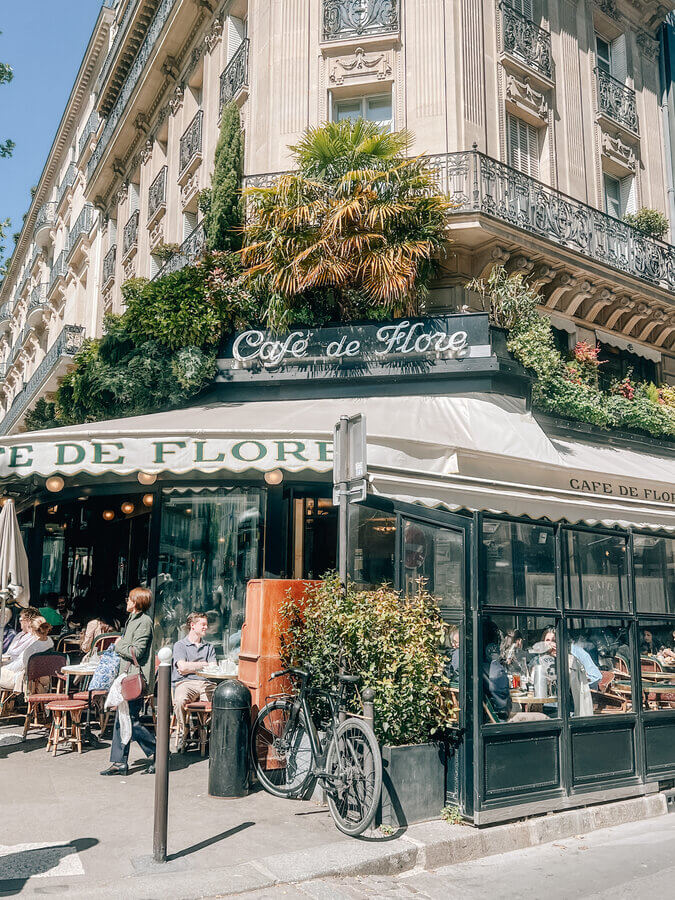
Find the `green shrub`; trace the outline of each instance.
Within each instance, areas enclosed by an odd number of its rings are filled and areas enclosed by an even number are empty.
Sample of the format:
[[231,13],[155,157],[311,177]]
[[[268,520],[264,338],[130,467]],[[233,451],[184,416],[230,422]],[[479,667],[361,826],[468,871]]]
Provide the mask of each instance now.
[[664,214],[657,210],[643,207],[635,213],[629,213],[624,216],[624,220],[629,224],[648,236],[657,239],[664,240],[669,230],[669,223],[667,218]]
[[240,249],[242,243],[243,203],[241,192],[241,184],[243,172],[243,133],[241,127],[239,110],[235,102],[231,102],[224,107],[222,114],[219,140],[216,146],[213,172],[210,192],[200,194],[200,206],[206,214],[205,218],[207,245],[211,251],[227,251]]
[[[375,730],[380,742],[397,745],[425,743],[440,729],[451,722],[450,708],[443,692],[445,658],[441,650],[444,627],[436,601],[425,590],[409,598],[403,598],[392,588],[386,585],[374,590],[359,591],[350,585],[346,591],[342,591],[338,578],[333,574],[309,589],[302,603],[290,600],[282,608],[281,640],[284,665],[310,665],[313,672],[313,683],[317,689],[333,689],[341,659],[346,671],[361,676],[361,687],[371,687],[375,694]],[[356,700],[352,710],[360,713],[360,706]]]

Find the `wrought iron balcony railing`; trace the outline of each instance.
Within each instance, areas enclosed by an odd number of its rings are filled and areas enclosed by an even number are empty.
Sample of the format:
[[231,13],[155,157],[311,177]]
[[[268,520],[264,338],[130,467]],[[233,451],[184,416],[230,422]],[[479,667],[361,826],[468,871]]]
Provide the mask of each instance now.
[[97,110],[93,110],[90,115],[86,123],[78,144],[78,150],[79,156],[81,156],[92,137],[97,132],[100,122],[100,117]]
[[179,148],[179,177],[182,175],[201,151],[202,145],[202,134],[203,110],[200,109],[195,116],[181,137]]
[[323,40],[328,41],[344,40],[399,32],[400,26],[400,0],[323,0]]
[[0,306],[0,322],[10,320],[12,316],[12,306],[11,301],[7,301]]
[[138,237],[139,213],[137,209],[130,217],[124,227],[123,232],[123,240],[122,249],[123,259],[127,257],[131,250],[137,247]]
[[54,225],[56,216],[56,203],[52,202],[47,202],[40,207],[37,214],[33,231],[34,235],[41,229],[44,227],[50,227]]
[[25,411],[28,405],[41,390],[44,384],[61,359],[65,357],[73,357],[82,346],[84,339],[84,329],[79,326],[65,325],[56,340],[23,388],[14,399],[12,405],[0,423],[0,434],[6,434],[17,421]]
[[87,203],[80,212],[74,224],[69,231],[66,247],[66,259],[70,258],[82,238],[88,234],[92,228],[94,213],[93,205]]
[[155,280],[161,277],[180,270],[186,266],[195,263],[203,253],[206,247],[206,238],[203,225],[201,222],[181,245],[178,251],[171,256],[157,273],[152,280]]
[[106,254],[103,261],[102,287],[104,287],[114,278],[117,252],[117,246],[113,245]]
[[166,194],[167,166],[165,165],[160,170],[150,186],[148,197],[148,220],[151,221],[162,205],[166,205]]
[[179,0],[162,0],[149,27],[132,66],[123,84],[116,101],[106,120],[105,126],[89,161],[87,168],[87,178],[91,176],[98,166],[109,142],[117,127],[141,74],[144,69],[171,12]]
[[30,313],[34,310],[39,308],[45,305],[47,301],[47,293],[48,283],[41,283],[34,288],[31,293],[27,312]]
[[47,294],[50,294],[53,288],[59,279],[65,277],[68,271],[68,267],[66,258],[67,252],[65,248],[64,248],[56,259],[51,269],[50,278]]
[[57,193],[56,208],[59,207],[68,188],[73,185],[76,177],[76,167],[74,162],[71,162],[68,167],[62,181],[59,186]]
[[601,69],[596,67],[598,99],[599,112],[636,134],[639,134],[639,123],[637,111],[635,92],[630,88]]
[[553,75],[551,45],[551,35],[519,12],[507,2],[501,2],[502,13],[503,47],[504,51],[517,58],[530,68],[551,79]]
[[221,114],[224,106],[236,97],[241,89],[248,86],[248,71],[249,39],[244,39],[221,74],[220,79],[220,91],[219,110]]

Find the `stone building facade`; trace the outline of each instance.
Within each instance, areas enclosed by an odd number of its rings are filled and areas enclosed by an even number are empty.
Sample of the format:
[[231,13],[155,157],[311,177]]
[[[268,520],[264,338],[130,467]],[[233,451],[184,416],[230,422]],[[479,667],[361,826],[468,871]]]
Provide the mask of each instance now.
[[[53,390],[85,336],[100,335],[104,313],[122,311],[121,283],[130,276],[152,277],[195,258],[203,246],[198,193],[209,186],[222,106],[232,99],[240,106],[245,134],[245,184],[262,184],[289,167],[289,148],[306,128],[326,120],[360,115],[415,134],[415,152],[430,156],[454,205],[441,276],[431,299],[433,308],[453,309],[472,304],[462,285],[498,264],[525,274],[539,290],[561,341],[598,340],[611,352],[616,373],[629,366],[645,377],[675,383],[675,247],[648,238],[622,221],[625,214],[646,206],[667,214],[673,175],[662,106],[661,27],[666,15],[675,5],[667,0],[226,0],[104,0],[0,294],[0,433],[16,432],[37,399]],[[167,261],[166,245],[181,246]]]

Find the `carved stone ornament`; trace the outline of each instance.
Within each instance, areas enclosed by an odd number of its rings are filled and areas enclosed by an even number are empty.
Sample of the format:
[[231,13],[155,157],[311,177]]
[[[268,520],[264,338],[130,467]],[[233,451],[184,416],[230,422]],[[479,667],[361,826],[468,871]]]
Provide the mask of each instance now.
[[169,101],[169,107],[172,115],[175,115],[180,109],[183,103],[185,88],[183,84],[178,84],[175,89],[172,96]]
[[634,149],[620,138],[617,134],[612,134],[603,131],[601,141],[602,154],[616,163],[629,172],[635,172],[636,168],[636,159]]
[[123,161],[119,157],[115,157],[112,164],[112,169],[115,174],[120,176],[124,176],[125,169]]
[[140,153],[140,160],[142,164],[146,164],[151,157],[154,143],[154,139],[151,137],[146,140],[146,141],[144,146]]
[[161,69],[163,74],[175,80],[179,74],[179,67],[178,62],[172,55],[168,55],[162,64]]
[[637,35],[637,43],[642,54],[647,58],[653,61],[657,61],[659,56],[659,43],[644,32],[639,32]]
[[506,100],[521,110],[535,116],[545,122],[548,115],[548,104],[544,93],[536,90],[532,87],[529,77],[521,77],[509,72],[506,77]]
[[224,23],[220,17],[215,17],[212,23],[209,31],[205,37],[204,41],[209,52],[212,52],[222,38]]
[[184,209],[187,206],[194,196],[199,190],[199,170],[198,168],[181,188],[181,202]]
[[144,134],[147,134],[150,124],[148,117],[145,112],[139,112],[136,116],[134,120],[134,126],[136,130]]
[[149,236],[149,244],[151,252],[161,241],[162,243],[164,236],[164,219],[160,218],[154,225],[150,231]]
[[136,255],[126,257],[123,263],[123,269],[124,279],[127,280],[135,276],[136,262]]
[[616,6],[615,0],[595,0],[596,7],[603,13],[609,17],[617,20],[620,18],[620,14]]
[[110,310],[112,306],[113,296],[113,284],[111,281],[102,291],[103,307],[106,312]]
[[344,84],[346,80],[354,80],[369,77],[381,81],[391,79],[393,70],[392,55],[388,52],[376,52],[368,53],[360,47],[355,50],[353,55],[342,57],[332,60],[330,65],[329,80],[330,84],[338,86]]
[[120,188],[117,193],[116,198],[117,204],[120,205],[126,201],[128,197],[128,183],[124,183]]

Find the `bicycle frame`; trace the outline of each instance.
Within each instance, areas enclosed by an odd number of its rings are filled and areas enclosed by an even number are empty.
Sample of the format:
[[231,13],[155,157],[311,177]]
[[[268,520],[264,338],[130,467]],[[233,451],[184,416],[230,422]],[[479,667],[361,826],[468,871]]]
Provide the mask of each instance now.
[[330,692],[314,692],[327,696],[330,706],[330,723],[326,733],[327,738],[323,746],[315,725],[308,699],[310,691],[306,690],[303,684],[298,695],[294,698],[291,713],[285,731],[294,732],[299,712],[302,710],[307,727],[312,753],[312,762],[311,775],[322,780],[333,782],[339,780],[339,775],[328,773],[325,769],[327,754],[332,744],[337,742],[336,735],[336,729],[339,724],[342,701],[342,688],[337,696]]

